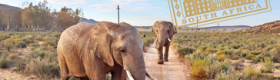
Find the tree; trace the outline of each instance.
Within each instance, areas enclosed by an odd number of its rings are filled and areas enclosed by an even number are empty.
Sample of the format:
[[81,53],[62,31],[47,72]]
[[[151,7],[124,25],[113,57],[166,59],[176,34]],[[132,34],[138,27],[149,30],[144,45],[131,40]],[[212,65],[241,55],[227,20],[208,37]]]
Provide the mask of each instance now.
[[76,9],[74,12],[71,8],[63,7],[59,13],[58,14],[58,22],[59,26],[64,27],[62,28],[66,28],[73,25],[78,23],[80,19],[80,18],[83,14],[82,10],[80,9]]
[[8,9],[4,9],[2,12],[2,16],[3,14],[2,19],[2,24],[7,27],[6,30],[10,30],[10,28],[12,25],[14,21],[14,15],[13,15],[15,11],[16,10],[14,10],[10,8],[6,8]]
[[0,32],[3,28],[2,21],[3,16],[2,15],[2,10],[0,10]]

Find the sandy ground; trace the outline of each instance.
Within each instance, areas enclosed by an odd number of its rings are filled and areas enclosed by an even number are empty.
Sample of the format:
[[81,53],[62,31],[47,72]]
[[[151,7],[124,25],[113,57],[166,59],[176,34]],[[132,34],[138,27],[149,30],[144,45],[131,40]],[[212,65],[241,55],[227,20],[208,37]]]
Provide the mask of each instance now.
[[[155,46],[155,44],[152,44],[150,48],[148,48],[146,53],[144,53],[144,56],[146,67],[147,72],[154,77],[159,80],[190,80],[190,75],[188,74],[189,70],[183,62],[181,61],[180,60],[176,54],[175,56],[175,50],[170,50],[169,53],[169,62],[165,62],[164,64],[157,64],[158,56],[158,54],[156,48],[154,48]],[[146,78],[146,80],[151,80],[147,78]]]
[[35,80],[37,79],[33,76],[28,77],[17,73],[15,72],[13,72],[7,69],[0,69],[0,80]]

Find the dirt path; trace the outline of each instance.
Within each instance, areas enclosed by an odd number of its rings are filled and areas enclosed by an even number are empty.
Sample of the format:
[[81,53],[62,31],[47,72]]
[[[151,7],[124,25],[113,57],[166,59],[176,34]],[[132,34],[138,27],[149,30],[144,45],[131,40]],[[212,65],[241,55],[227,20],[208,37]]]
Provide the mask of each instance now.
[[[190,75],[186,72],[189,72],[189,69],[186,68],[186,64],[185,66],[184,63],[181,62],[177,55],[175,55],[175,50],[169,50],[169,62],[165,62],[165,63],[161,65],[157,64],[158,56],[158,54],[156,48],[154,48],[155,46],[155,44],[153,44],[149,47],[151,48],[148,48],[146,53],[144,53],[144,56],[146,67],[147,72],[154,77],[159,80],[191,80],[190,77]],[[146,80],[151,80],[147,78],[146,78]]]

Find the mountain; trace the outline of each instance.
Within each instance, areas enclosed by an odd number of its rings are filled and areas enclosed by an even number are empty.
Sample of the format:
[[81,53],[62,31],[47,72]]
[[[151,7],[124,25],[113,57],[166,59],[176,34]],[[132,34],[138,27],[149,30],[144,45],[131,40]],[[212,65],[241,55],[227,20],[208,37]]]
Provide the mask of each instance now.
[[[251,28],[251,26],[243,25],[238,25],[236,26],[218,26],[204,27],[198,27],[198,29],[238,29]],[[196,29],[196,28],[195,27],[195,29]]]
[[81,18],[81,22],[85,22],[95,24],[95,23],[99,23],[99,22],[92,19]]
[[276,20],[278,21],[269,22],[261,25],[255,26],[251,28],[247,29],[243,29],[236,32],[250,33],[260,33],[264,32],[275,33],[280,33],[280,20]]
[[135,28],[140,29],[152,29],[152,26],[134,26]]
[[15,10],[21,10],[21,8],[8,5],[4,4],[0,4],[0,10],[10,9]]

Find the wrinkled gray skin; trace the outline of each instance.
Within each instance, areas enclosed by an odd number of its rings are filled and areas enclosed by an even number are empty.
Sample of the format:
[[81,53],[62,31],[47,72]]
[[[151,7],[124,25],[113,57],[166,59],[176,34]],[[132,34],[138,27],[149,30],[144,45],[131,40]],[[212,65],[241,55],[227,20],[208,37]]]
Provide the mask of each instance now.
[[[153,26],[152,28],[152,32],[156,35],[156,47],[158,51],[159,58],[158,59],[158,64],[163,64],[165,60],[167,63],[168,59],[168,56],[169,48],[171,41],[169,41],[169,39],[172,40],[173,35],[177,33],[177,31],[175,31],[172,23],[171,22],[163,21],[156,21]],[[163,46],[165,49],[164,57],[163,56]],[[164,58],[164,60],[162,59]]]
[[143,56],[143,44],[138,32],[135,28],[128,24],[123,22],[124,23],[117,24],[109,22],[99,22],[101,23],[94,24],[84,23],[80,23],[76,25],[70,27],[63,32],[59,41],[57,51],[59,62],[61,73],[61,80],[65,80],[72,76],[78,77],[82,79],[99,80],[105,80],[105,75],[110,72],[112,73],[112,80],[126,80],[126,75],[127,77],[126,71],[130,72],[135,80],[145,80],[145,75],[147,75]]

